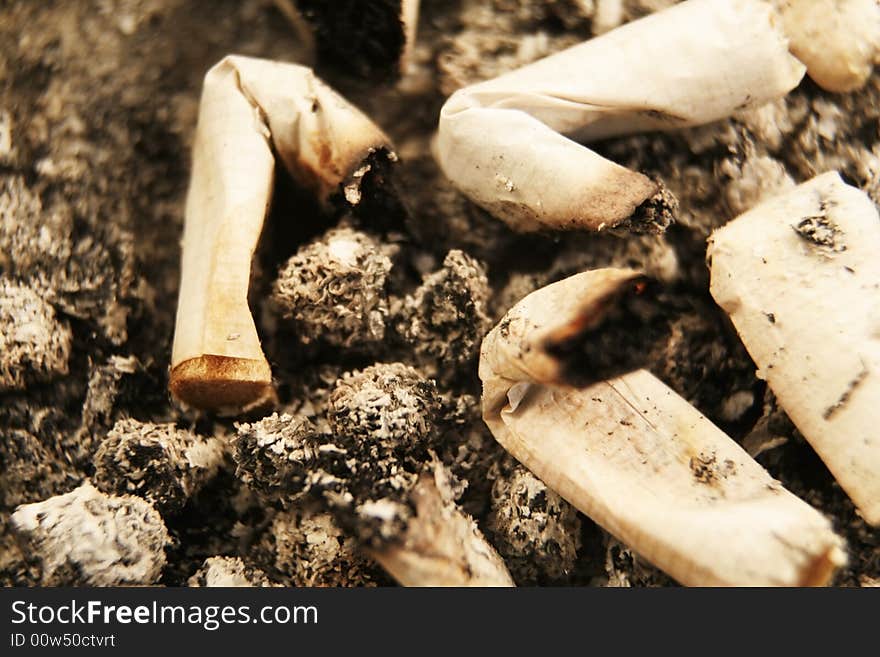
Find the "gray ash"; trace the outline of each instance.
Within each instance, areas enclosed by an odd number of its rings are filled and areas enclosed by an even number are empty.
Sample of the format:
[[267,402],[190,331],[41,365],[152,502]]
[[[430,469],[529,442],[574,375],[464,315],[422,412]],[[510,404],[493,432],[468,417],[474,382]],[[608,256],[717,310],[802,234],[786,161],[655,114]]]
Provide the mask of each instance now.
[[392,266],[389,254],[393,252],[366,234],[347,228],[331,229],[317,240],[303,247],[285,263],[278,275],[272,294],[273,304],[282,318],[292,323],[292,333],[305,345],[314,342],[350,349],[375,348],[383,343],[388,313],[386,281]]
[[518,585],[566,584],[574,571],[580,545],[581,525],[577,510],[521,465],[511,466],[508,459],[501,465],[493,468],[492,475],[494,479],[491,496],[491,509],[488,517],[487,526],[495,546],[505,561]]
[[478,352],[482,339],[491,327],[486,308],[491,294],[484,265],[459,250],[452,250],[446,256],[441,269],[424,277],[421,286],[401,303],[396,324],[397,332],[413,353],[417,362],[435,377],[446,372],[454,372],[473,361]]
[[234,457],[237,465],[236,474],[250,488],[267,499],[286,501],[289,496],[295,496],[303,491],[312,468],[318,460],[320,446],[324,438],[317,431],[315,427],[307,418],[276,413],[257,422],[237,424],[237,438],[235,442]]

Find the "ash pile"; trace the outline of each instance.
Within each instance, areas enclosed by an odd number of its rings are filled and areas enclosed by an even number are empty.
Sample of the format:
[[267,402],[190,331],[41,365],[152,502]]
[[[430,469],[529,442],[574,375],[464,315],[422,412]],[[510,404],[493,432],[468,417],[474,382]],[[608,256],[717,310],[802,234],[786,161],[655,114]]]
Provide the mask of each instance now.
[[372,3],[252,0],[194,5],[186,0],[121,0],[112,12],[79,0],[55,7],[15,1],[2,9],[0,113],[0,580],[4,585],[331,586],[464,586],[877,585],[880,581],[880,485],[878,304],[880,223],[880,6],[873,0],[801,3],[778,0],[460,0],[384,0]]

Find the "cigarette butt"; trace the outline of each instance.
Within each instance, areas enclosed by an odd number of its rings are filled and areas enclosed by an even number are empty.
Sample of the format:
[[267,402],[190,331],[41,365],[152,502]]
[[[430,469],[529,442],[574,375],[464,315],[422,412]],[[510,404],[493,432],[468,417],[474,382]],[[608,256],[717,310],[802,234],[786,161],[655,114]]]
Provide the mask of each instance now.
[[713,122],[745,107],[756,106],[783,95],[797,85],[804,73],[804,66],[788,52],[787,42],[771,6],[759,0],[689,0],[631,23],[505,75],[459,90],[448,99],[441,111],[437,144],[438,159],[446,175],[465,195],[516,230],[565,229],[600,230],[620,224],[659,191],[658,184],[642,174],[617,165],[578,143],[651,130],[667,130]]
[[782,407],[871,525],[880,525],[880,439],[876,436],[880,418],[880,345],[877,338],[880,315],[877,290],[880,285],[880,219],[875,205],[863,192],[844,183],[835,171],[819,176],[754,208],[713,233],[708,250],[711,272],[711,293],[719,305],[729,314],[746,347]]
[[627,285],[635,275],[629,270],[598,270],[579,274],[536,291],[515,306],[484,340],[479,368],[483,386],[483,418],[495,437],[507,450],[552,489],[654,565],[685,585],[822,585],[845,560],[842,543],[821,514],[783,488],[738,445],[677,394],[643,368],[578,388],[567,384],[566,368],[544,347],[552,336],[579,330],[588,309],[597,307],[612,285]]
[[248,301],[253,256],[262,231],[273,188],[275,153],[295,180],[328,207],[331,202],[359,203],[363,171],[376,158],[395,159],[386,136],[364,115],[314,76],[310,69],[301,66],[229,55],[209,71],[205,78],[193,155],[193,168],[187,200],[180,289],[169,385],[173,397],[197,408],[233,414],[273,404],[275,396],[270,366],[264,357]]
[[820,86],[828,91],[841,93],[854,91],[864,86],[870,76],[874,65],[880,62],[880,2],[876,0],[773,0],[781,15],[785,31],[789,38],[791,52],[806,65],[808,75]]

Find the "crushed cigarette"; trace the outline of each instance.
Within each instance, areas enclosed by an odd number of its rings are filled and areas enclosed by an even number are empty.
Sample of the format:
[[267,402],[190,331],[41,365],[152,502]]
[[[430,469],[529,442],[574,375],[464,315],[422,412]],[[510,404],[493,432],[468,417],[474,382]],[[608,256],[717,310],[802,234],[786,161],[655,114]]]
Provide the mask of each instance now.
[[462,89],[451,96],[441,110],[436,154],[446,175],[466,196],[518,231],[565,228],[599,230],[620,224],[642,208],[662,204],[660,185],[644,175],[619,166],[578,143],[649,130],[668,130],[711,122],[784,95],[799,83],[805,67],[790,55],[772,8],[759,0],[689,0],[497,78]]
[[880,0],[773,0],[782,17],[784,28],[790,40],[790,49],[807,67],[807,74],[822,88],[832,92],[850,92],[859,89],[865,85],[870,76],[874,65],[880,63]]
[[388,245],[383,245],[365,233],[347,228],[334,228],[318,239],[300,249],[282,267],[273,288],[272,301],[281,316],[292,324],[298,338],[304,344],[319,341],[332,346],[348,349],[375,346],[383,342],[389,309],[385,290],[392,265],[390,257],[394,250]]
[[[686,585],[825,585],[845,559],[842,542],[822,515],[786,490],[733,441],[682,398],[647,371],[638,369],[603,380],[608,372],[601,367],[592,373],[584,362],[577,377],[553,350],[560,336],[594,332],[604,317],[614,317],[607,304],[625,302],[626,295],[610,295],[608,291],[640,282],[637,272],[605,269],[579,274],[536,291],[517,304],[483,341],[479,373],[483,384],[483,417],[498,442],[556,492],[667,574]],[[606,330],[622,336],[628,326],[613,321]],[[587,387],[572,388],[572,381]]]
[[875,205],[863,192],[844,183],[835,171],[820,176],[758,206],[715,232],[710,240],[711,292],[717,302],[730,316],[745,345],[780,404],[859,509],[868,524],[880,525],[880,439],[876,436],[880,418],[880,343],[878,339],[880,267],[876,256],[880,247],[880,219]]
[[302,66],[229,55],[209,71],[205,78],[193,155],[193,168],[187,200],[181,280],[169,386],[174,398],[198,408],[234,413],[270,404],[274,398],[271,369],[263,353],[248,301],[253,255],[270,205],[276,153],[294,180],[326,206],[335,203],[348,203],[344,188],[364,182],[352,174],[365,166],[396,160],[386,136],[363,114],[314,76],[311,70]]
[[171,541],[159,513],[150,504],[138,497],[104,495],[88,482],[68,493],[55,496],[44,501],[18,507],[11,517],[12,526],[22,543],[26,553],[38,566],[42,586],[104,586],[149,585],[157,581],[165,564],[164,548]]

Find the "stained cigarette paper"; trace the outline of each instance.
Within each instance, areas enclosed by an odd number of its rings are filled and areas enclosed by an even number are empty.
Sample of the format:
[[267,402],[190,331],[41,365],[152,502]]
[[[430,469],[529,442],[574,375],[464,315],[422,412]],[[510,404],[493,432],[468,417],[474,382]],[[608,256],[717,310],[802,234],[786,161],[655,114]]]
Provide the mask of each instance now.
[[880,298],[880,218],[873,202],[859,190],[844,183],[836,172],[825,173],[747,212],[714,233],[710,240],[711,292],[718,304],[729,314],[748,351],[787,414],[828,467],[869,524],[880,525]]
[[502,559],[480,532],[474,520],[457,505],[452,498],[445,468],[435,463],[434,472],[423,474],[413,490],[412,499],[416,513],[409,523],[402,542],[380,550],[370,550],[370,555],[402,586],[513,587],[514,583]]
[[195,407],[233,413],[270,402],[274,396],[270,367],[263,354],[247,298],[254,252],[265,220],[272,193],[276,154],[294,179],[324,203],[340,191],[351,205],[360,201],[359,185],[368,157],[380,152],[393,159],[387,137],[364,115],[312,74],[311,70],[302,66],[229,55],[209,71],[205,78],[193,154],[193,168],[186,205],[181,282],[173,348],[170,390],[177,399]]
[[875,64],[880,63],[880,0],[773,0],[783,19],[784,28],[790,40],[790,49],[807,67],[807,73],[820,87],[833,92],[849,92],[861,88],[867,81]]
[[460,90],[450,97],[441,111],[436,156],[449,179],[472,200],[518,231],[563,228],[597,230],[616,225],[632,215],[638,206],[658,192],[658,185],[646,176],[617,165],[578,143],[649,130],[666,130],[706,123],[726,117],[736,110],[780,97],[797,85],[806,70],[790,53],[771,6],[758,0],[690,0],[621,27],[589,41],[492,80]]
[[596,323],[609,289],[633,281],[635,271],[607,269],[579,274],[536,291],[518,303],[484,340],[480,363],[483,417],[497,441],[544,483],[627,545],[682,584],[724,586],[823,585],[845,561],[842,542],[821,514],[782,487],[738,445],[687,402],[646,370],[637,370],[577,389],[567,384],[564,366],[547,351],[547,345]]

